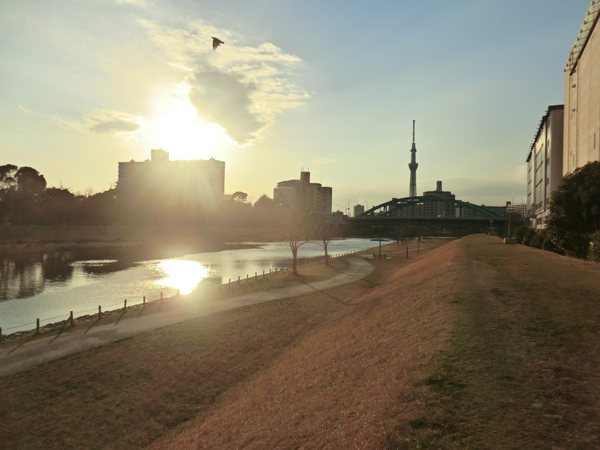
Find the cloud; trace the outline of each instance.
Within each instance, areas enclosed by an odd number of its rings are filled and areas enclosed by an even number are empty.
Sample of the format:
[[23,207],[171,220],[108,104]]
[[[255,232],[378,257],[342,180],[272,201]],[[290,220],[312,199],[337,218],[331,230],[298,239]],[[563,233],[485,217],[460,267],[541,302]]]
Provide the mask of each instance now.
[[143,118],[115,111],[103,110],[98,110],[93,113],[85,115],[82,122],[71,122],[55,117],[54,119],[59,127],[67,131],[81,133],[112,134],[117,135],[130,140],[133,134],[142,129],[145,123]]
[[513,172],[506,175],[501,178],[495,176],[491,176],[487,178],[477,177],[452,177],[445,179],[443,189],[452,191],[458,199],[477,204],[485,203],[489,205],[491,204],[502,206],[506,201],[510,201],[514,198],[515,203],[521,203],[521,198],[526,202],[526,177],[523,176],[523,165],[513,167]]
[[143,6],[147,6],[147,2],[143,0],[115,0],[120,4],[124,3],[145,7]]
[[[298,57],[284,53],[280,48],[271,43],[264,43],[256,47],[238,46],[236,38],[228,30],[220,30],[201,21],[192,23],[185,29],[164,26],[140,19],[140,24],[146,28],[153,42],[164,51],[171,61],[167,64],[181,72],[189,87],[189,99],[202,117],[215,123],[225,129],[227,134],[240,145],[248,144],[262,137],[263,131],[275,121],[276,115],[284,110],[301,106],[310,96],[293,82],[292,68],[302,61]],[[219,36],[226,43],[214,52],[212,48],[212,36]]]
[[251,141],[257,138],[262,126],[260,115],[256,115],[251,112],[252,104],[251,95],[258,89],[254,83],[244,83],[238,75],[214,71],[210,72],[202,72],[194,74],[194,81],[189,97],[191,102],[201,115],[218,124],[226,130],[228,135],[238,143],[243,143]]
[[320,158],[322,159],[317,159],[313,160],[314,163],[318,165],[325,164],[327,164],[335,162],[335,160],[334,159],[326,158]]
[[22,106],[20,105],[18,105],[18,109],[19,108],[23,111],[27,113],[32,113],[32,111],[28,110]]

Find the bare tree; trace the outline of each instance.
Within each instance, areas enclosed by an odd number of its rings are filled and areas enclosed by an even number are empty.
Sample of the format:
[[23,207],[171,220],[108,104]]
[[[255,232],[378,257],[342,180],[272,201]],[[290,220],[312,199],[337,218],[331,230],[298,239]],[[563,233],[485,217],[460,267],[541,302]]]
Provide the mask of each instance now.
[[312,232],[310,223],[305,215],[295,212],[290,212],[285,224],[287,231],[286,243],[289,247],[292,253],[293,261],[292,267],[293,269],[293,275],[298,275],[297,266],[297,257],[299,248],[311,240]]
[[316,223],[314,235],[316,243],[324,248],[325,264],[329,267],[329,260],[328,247],[331,241],[338,238],[342,232],[342,224],[328,220],[325,216],[321,216],[317,219]]

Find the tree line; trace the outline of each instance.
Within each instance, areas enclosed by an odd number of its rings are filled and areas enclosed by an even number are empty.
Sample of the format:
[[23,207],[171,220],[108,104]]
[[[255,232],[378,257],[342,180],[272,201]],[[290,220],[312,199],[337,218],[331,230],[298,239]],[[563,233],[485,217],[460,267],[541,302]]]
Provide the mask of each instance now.
[[[253,203],[249,202],[247,193],[239,191],[234,193],[228,201],[224,201],[213,210],[205,211],[201,207],[179,204],[173,201],[164,202],[157,196],[140,199],[132,199],[121,194],[118,188],[111,188],[99,193],[74,193],[70,189],[61,187],[48,187],[45,177],[32,167],[21,167],[11,164],[0,166],[0,224],[25,225],[96,225],[101,226],[124,225],[178,226],[185,225],[197,226],[256,227],[287,227],[291,222],[295,224],[304,224],[307,220],[302,214],[277,204],[274,200],[266,195],[262,195]],[[313,217],[309,222],[319,221]]]
[[550,203],[550,210],[546,229],[537,230],[524,225],[515,231],[515,239],[522,244],[551,251],[573,257],[600,262],[600,162],[596,161],[587,164],[564,176],[556,190],[552,193]]
[[0,166],[0,224],[49,225],[111,225],[115,219],[115,188],[94,195],[88,194],[76,194],[63,187],[47,187],[46,178],[35,169],[30,167],[20,167],[10,164]]

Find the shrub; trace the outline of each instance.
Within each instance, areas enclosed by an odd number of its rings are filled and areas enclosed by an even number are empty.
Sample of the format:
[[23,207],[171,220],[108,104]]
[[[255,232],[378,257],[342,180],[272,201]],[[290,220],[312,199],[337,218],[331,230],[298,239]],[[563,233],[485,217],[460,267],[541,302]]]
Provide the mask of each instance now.
[[529,246],[536,248],[541,249],[545,238],[546,232],[546,230],[540,230],[534,232],[529,241]]
[[548,226],[553,242],[563,249],[567,255],[582,258],[590,257],[590,252],[594,253],[598,250],[590,250],[590,243],[594,239],[591,237],[600,231],[600,162],[596,161],[587,164],[564,177],[556,190],[552,193]]
[[527,225],[523,224],[516,229],[514,233],[514,236],[517,243],[522,244],[525,236],[529,228]]
[[522,243],[523,245],[530,246],[530,242],[531,240],[535,235],[536,234],[535,229],[531,228],[528,228],[523,238]]
[[590,246],[588,254],[588,259],[595,262],[600,262],[600,232],[597,232],[591,235],[591,239]]

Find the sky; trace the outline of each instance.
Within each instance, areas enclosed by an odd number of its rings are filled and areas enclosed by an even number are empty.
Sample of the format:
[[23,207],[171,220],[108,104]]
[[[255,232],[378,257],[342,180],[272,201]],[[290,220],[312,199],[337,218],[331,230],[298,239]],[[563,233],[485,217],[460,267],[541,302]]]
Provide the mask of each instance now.
[[[589,0],[371,0],[169,0],[1,0],[0,5],[0,164],[35,167],[51,186],[68,188],[75,192],[100,192],[115,186],[118,176],[118,162],[146,160],[155,147],[169,151],[172,160],[215,158],[226,162],[225,193],[246,192],[251,202],[265,194],[272,197],[276,182],[299,178],[301,169],[311,171],[311,180],[333,188],[333,210],[342,210],[359,203],[369,208],[392,199],[408,196],[412,122],[416,119],[417,193],[435,189],[437,179],[460,200],[489,205],[526,201],[526,156],[546,107],[564,103],[564,67],[589,5]],[[213,51],[212,35],[226,42]]]

